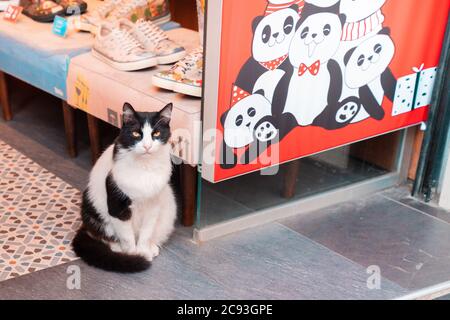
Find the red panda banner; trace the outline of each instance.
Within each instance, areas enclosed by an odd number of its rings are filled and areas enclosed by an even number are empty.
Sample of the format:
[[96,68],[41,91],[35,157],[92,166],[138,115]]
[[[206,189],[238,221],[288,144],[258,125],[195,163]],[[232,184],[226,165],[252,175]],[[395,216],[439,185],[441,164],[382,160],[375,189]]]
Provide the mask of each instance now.
[[213,181],[219,181],[394,131],[426,121],[444,37],[450,6],[450,0],[255,0],[249,1],[223,0],[218,107],[216,124],[215,159]]

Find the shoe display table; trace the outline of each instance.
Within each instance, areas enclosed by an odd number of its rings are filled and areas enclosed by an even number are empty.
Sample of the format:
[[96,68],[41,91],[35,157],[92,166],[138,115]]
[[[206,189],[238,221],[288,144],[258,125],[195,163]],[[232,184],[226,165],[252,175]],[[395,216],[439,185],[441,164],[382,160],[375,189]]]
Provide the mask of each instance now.
[[[39,23],[22,14],[15,23],[10,22],[3,19],[4,12],[0,12],[0,70],[26,82],[61,99],[66,99],[67,95],[66,86],[66,81],[70,60],[74,57],[90,51],[95,38],[88,32],[71,32],[64,38],[52,34],[52,23]],[[88,11],[93,10],[103,2],[96,0],[85,0],[88,4]],[[170,22],[161,27],[166,30],[179,27],[178,23]]]
[[[52,23],[38,23],[22,14],[15,23],[3,20],[3,11],[0,15],[0,93],[4,120],[11,120],[12,114],[8,99],[8,93],[5,73],[10,75],[61,99],[62,103],[69,155],[73,157],[77,155],[74,125],[74,117],[73,110],[65,102],[67,96],[66,81],[70,59],[75,56],[89,51],[93,43],[93,36],[87,33],[73,33],[64,38],[52,34]],[[95,8],[98,2],[91,0],[88,4]]]
[[[69,34],[66,38],[58,37],[52,33],[52,23],[38,23],[27,17],[22,14],[16,23],[13,23],[3,20],[3,13],[0,13],[0,70],[24,81],[38,88],[62,99],[66,99],[66,80],[69,62],[71,58],[80,54],[90,51],[93,44],[93,38],[91,34],[87,33],[75,33]],[[88,1],[90,6],[95,6],[98,1]]]
[[[94,39],[90,33],[70,33],[64,38],[52,34],[52,23],[39,23],[22,14],[15,23],[3,20],[3,11],[0,15],[0,93],[4,120],[11,120],[12,114],[8,99],[8,93],[5,73],[10,75],[61,99],[62,103],[69,155],[75,157],[77,153],[75,136],[73,108],[69,107],[65,101],[67,97],[66,84],[67,73],[71,58],[91,50]],[[91,0],[87,0],[90,10],[94,9],[102,2]]]
[[[2,11],[0,17],[0,101],[3,111],[4,120],[11,120],[12,114],[8,99],[8,92],[5,73],[10,75],[61,99],[63,107],[68,147],[68,151],[71,156],[76,156],[76,143],[74,133],[74,120],[73,109],[66,104],[67,96],[66,84],[69,67],[72,59],[81,54],[90,52],[94,42],[94,38],[89,32],[69,32],[65,38],[52,34],[52,23],[39,23],[22,14],[15,23],[4,20]],[[97,0],[87,0],[88,6],[88,11],[96,9],[102,2]],[[161,28],[166,30],[180,27],[178,23],[168,22]]]
[[[67,90],[68,104],[84,111],[88,114],[118,127],[121,122],[122,109],[124,102],[129,102],[139,111],[157,111],[169,103],[174,103],[174,108],[171,125],[172,129],[172,143],[174,155],[191,165],[197,165],[199,161],[198,156],[201,138],[201,100],[154,87],[152,83],[152,76],[157,72],[170,68],[170,66],[161,66],[140,71],[128,72],[119,71],[98,60],[90,52],[77,56],[71,60],[67,80]],[[183,46],[189,51],[199,46],[199,37],[197,32],[182,28],[178,28],[167,32],[170,38]],[[94,138],[91,142],[95,149],[100,150],[93,145],[97,144]],[[94,150],[93,158],[98,156]],[[95,138],[96,134],[91,137]]]

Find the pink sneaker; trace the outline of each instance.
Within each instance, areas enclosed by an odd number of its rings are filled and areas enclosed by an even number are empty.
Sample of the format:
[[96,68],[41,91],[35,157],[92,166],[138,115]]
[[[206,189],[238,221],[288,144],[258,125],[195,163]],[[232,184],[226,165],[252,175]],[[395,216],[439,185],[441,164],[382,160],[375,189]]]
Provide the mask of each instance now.
[[149,68],[157,65],[158,60],[155,54],[146,50],[136,38],[129,32],[118,26],[120,25],[112,26],[110,24],[104,23],[100,27],[93,46],[92,53],[95,57],[103,61],[116,69],[124,71],[131,71]]

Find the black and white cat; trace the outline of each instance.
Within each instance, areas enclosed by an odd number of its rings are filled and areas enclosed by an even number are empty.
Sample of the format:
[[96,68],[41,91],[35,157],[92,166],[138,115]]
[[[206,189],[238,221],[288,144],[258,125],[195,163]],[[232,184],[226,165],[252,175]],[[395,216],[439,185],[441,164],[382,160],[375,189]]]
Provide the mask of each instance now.
[[173,231],[176,214],[176,204],[173,192],[169,182],[172,170],[169,139],[171,134],[170,127],[172,104],[167,105],[159,112],[146,113],[136,112],[130,104],[126,103],[123,108],[123,125],[120,133],[114,144],[107,148],[95,165],[91,172],[88,186],[83,195],[81,210],[82,225],[73,241],[73,248],[76,254],[88,264],[108,271],[125,272],[138,272],[147,269],[152,261],[159,253],[159,246],[165,242]]

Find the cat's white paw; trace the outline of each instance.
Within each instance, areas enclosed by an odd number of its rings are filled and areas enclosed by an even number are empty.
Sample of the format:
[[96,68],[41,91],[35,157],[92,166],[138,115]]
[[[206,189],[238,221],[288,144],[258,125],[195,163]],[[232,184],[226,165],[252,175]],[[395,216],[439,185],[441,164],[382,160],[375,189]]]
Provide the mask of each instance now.
[[152,255],[152,258],[154,258],[158,256],[160,252],[160,248],[155,244],[151,244],[150,247],[150,251]]
[[121,243],[120,246],[122,250],[123,253],[129,254],[131,255],[136,254],[136,245],[131,243]]
[[119,243],[115,242],[111,242],[113,243],[110,243],[110,247],[111,251],[118,253],[121,253],[122,251],[122,249]]
[[139,253],[144,256],[147,260],[151,261],[156,257],[159,255],[160,251],[159,247],[157,245],[153,244],[149,245],[151,246],[145,246],[147,247],[138,249],[138,253]]

